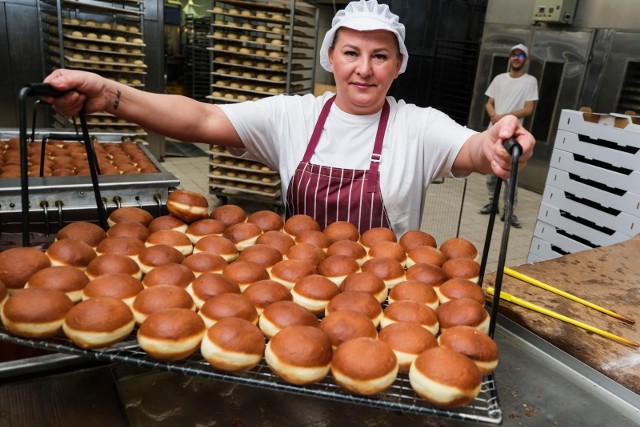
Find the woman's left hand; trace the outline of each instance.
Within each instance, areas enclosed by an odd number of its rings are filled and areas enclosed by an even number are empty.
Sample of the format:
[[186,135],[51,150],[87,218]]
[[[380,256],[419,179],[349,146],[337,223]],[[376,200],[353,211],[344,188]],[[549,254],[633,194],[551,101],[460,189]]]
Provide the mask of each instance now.
[[503,142],[513,137],[522,148],[522,153],[519,158],[518,169],[524,167],[533,154],[533,149],[535,145],[535,139],[532,134],[525,129],[515,116],[508,115],[503,117],[498,121],[489,129],[482,134],[483,137],[482,146],[483,153],[490,166],[492,173],[504,179],[508,179],[511,171],[511,155],[504,147]]

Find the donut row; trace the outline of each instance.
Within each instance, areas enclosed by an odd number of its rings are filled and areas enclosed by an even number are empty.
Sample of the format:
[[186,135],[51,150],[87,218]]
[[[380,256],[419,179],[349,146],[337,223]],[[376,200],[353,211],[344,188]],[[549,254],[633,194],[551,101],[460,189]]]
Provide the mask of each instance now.
[[[250,369],[263,359],[277,376],[294,384],[309,384],[323,379],[330,371],[336,383],[350,392],[366,395],[379,393],[392,385],[398,372],[407,372],[414,391],[437,406],[465,405],[479,393],[482,375],[492,371],[497,363],[497,346],[486,334],[488,318],[481,289],[469,279],[449,277],[442,268],[461,246],[471,250],[464,259],[472,260],[478,255],[473,246],[458,239],[443,243],[437,250],[445,254],[441,266],[417,262],[407,267],[407,254],[420,247],[436,247],[433,237],[416,230],[397,239],[388,229],[374,229],[361,234],[348,223],[334,223],[322,230],[311,217],[295,216],[286,221],[270,210],[248,214],[235,205],[219,206],[210,212],[204,196],[182,190],[172,192],[166,205],[171,215],[155,218],[140,208],[121,208],[111,213],[107,232],[90,223],[73,223],[60,230],[45,254],[34,248],[16,248],[0,253],[0,278],[8,287],[10,296],[2,311],[3,324],[13,334],[35,336],[15,325],[25,316],[40,328],[45,305],[24,302],[39,300],[38,293],[56,292],[58,296],[41,299],[59,302],[47,333],[57,334],[61,329],[75,344],[89,349],[104,346],[129,335],[138,324],[138,343],[150,356],[164,361],[183,358],[197,351],[216,369],[231,371]],[[20,274],[6,275],[6,265],[19,266]],[[377,252],[401,257],[398,248],[403,248],[404,261]],[[402,274],[393,274],[399,264]],[[98,315],[111,312],[119,315]]]

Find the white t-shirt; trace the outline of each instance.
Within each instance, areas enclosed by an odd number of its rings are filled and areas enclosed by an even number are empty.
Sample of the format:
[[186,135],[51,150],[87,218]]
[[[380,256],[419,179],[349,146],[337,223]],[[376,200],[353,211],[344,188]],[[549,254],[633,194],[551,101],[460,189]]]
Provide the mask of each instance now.
[[[459,125],[445,114],[432,108],[423,108],[387,97],[391,108],[380,161],[381,191],[392,229],[399,236],[411,229],[420,229],[424,198],[428,186],[433,179],[451,175],[451,167],[462,145],[475,131]],[[328,92],[318,98],[313,95],[295,96],[280,95],[253,102],[219,105],[234,126],[246,148],[246,157],[255,159],[279,171],[282,182],[282,190],[285,195],[291,178],[303,156],[324,103],[334,94]],[[353,169],[369,169],[370,159],[373,150],[380,112],[372,115],[352,115],[344,112],[333,104],[317,148],[311,160],[313,164]]]
[[[507,73],[502,73],[495,77],[484,94],[494,99],[494,109],[497,114],[504,114],[524,107],[526,101],[538,101],[538,92],[537,79],[529,74],[525,74],[517,78],[513,78]],[[524,120],[520,118],[521,124]]]

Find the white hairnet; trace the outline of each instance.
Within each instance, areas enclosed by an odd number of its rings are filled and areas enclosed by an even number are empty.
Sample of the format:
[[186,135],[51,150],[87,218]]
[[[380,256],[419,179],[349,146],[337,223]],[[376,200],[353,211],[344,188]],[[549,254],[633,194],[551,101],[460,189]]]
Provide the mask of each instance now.
[[360,0],[351,2],[342,10],[338,11],[332,21],[332,27],[325,35],[320,51],[320,63],[325,70],[330,71],[330,64],[328,56],[328,52],[333,43],[336,31],[341,27],[345,27],[360,31],[385,30],[394,33],[397,39],[402,59],[400,73],[403,73],[406,69],[408,58],[408,53],[404,43],[405,37],[405,28],[403,24],[399,22],[399,17],[391,12],[388,6],[384,4],[378,4],[376,0]]
[[511,48],[511,52],[513,52],[515,50],[519,50],[523,52],[527,58],[528,56],[528,48],[523,44],[517,44]]

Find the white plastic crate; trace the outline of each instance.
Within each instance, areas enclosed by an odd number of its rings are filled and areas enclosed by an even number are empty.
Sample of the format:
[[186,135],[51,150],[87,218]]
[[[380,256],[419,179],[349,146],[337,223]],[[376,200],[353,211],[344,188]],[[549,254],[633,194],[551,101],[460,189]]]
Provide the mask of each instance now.
[[553,206],[570,215],[592,223],[594,224],[594,228],[600,228],[612,230],[631,236],[637,234],[640,229],[640,218],[618,210],[612,209],[594,202],[594,201],[587,198],[580,198],[565,190],[550,186],[546,186],[543,194],[542,203]]
[[595,246],[605,246],[621,242],[633,237],[611,229],[606,230],[594,228],[594,224],[584,224],[585,220],[577,215],[572,217],[556,206],[549,205],[545,202],[541,203],[538,218],[538,222],[546,223],[560,230],[562,230],[567,234],[591,243]]
[[[621,167],[633,170],[640,168],[640,147],[626,145],[621,145],[616,142],[609,139],[595,139],[587,135],[570,132],[562,130],[558,130],[556,135],[554,148],[581,155],[589,159],[593,159],[607,163],[615,167]],[[636,144],[640,144],[640,134],[635,134]]]
[[[640,195],[629,191],[621,190],[607,187],[603,184],[582,177],[580,171],[571,173],[566,171],[550,167],[545,185],[565,190],[579,197],[589,199],[603,206],[619,210],[640,218]],[[640,191],[640,187],[636,190]]]
[[554,149],[550,161],[550,167],[576,174],[582,177],[605,185],[614,188],[632,192],[637,192],[640,187],[640,171],[636,170],[625,173],[616,170],[610,165],[595,165],[584,161],[578,157],[579,155],[558,149]]
[[603,114],[585,113],[573,110],[562,110],[558,125],[558,129],[580,134],[588,135],[593,138],[614,141],[618,144],[636,147],[640,147],[640,117],[620,114]]
[[570,252],[562,250],[555,244],[547,241],[538,237],[533,236],[532,239],[530,249],[527,260],[528,263],[538,262],[558,258]]

